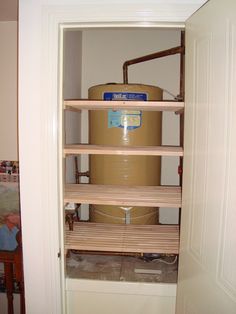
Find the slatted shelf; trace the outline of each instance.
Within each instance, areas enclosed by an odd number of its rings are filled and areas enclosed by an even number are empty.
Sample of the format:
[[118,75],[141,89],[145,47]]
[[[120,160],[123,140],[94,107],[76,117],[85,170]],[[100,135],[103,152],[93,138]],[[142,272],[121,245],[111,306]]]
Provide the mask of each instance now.
[[140,206],[163,207],[170,207],[177,208],[181,207],[181,188],[177,186],[131,186],[109,185],[80,184],[79,184],[68,184],[65,186],[64,201],[65,203],[69,202],[76,203],[88,204],[109,205],[132,206]]
[[69,231],[68,226],[66,227],[65,246],[66,249],[80,250],[85,251],[105,251],[110,252],[143,253],[153,253],[174,254],[178,254],[179,250],[179,227],[176,225],[121,225],[113,224],[91,223],[84,223],[78,222],[74,224],[74,231]]
[[[65,250],[70,249],[84,251],[100,251],[124,253],[148,253],[179,254],[179,226],[175,225],[127,225],[74,222],[74,231],[70,231],[68,225],[66,225],[65,236]],[[64,202],[87,204],[126,206],[165,207],[177,208],[181,207],[181,187],[177,186],[136,186],[77,184],[66,184],[64,194]],[[131,110],[154,111],[170,111],[178,113],[182,113],[184,109],[184,103],[172,101],[134,101],[130,100],[126,101],[121,100],[115,101],[93,100],[64,100],[64,109],[68,110],[79,111],[83,109],[90,110]],[[103,145],[75,144],[73,145],[65,145],[64,150],[64,156],[71,155],[89,154],[104,155],[132,155],[155,156],[175,156],[179,157],[183,156],[183,151],[182,147],[176,146],[114,146]]]
[[65,145],[64,151],[64,155],[71,155],[86,154],[109,155],[136,155],[159,156],[183,156],[183,151],[182,147],[176,146],[132,146],[134,147],[128,146],[111,146],[99,145],[79,144],[75,144],[73,145]]
[[154,111],[172,111],[177,112],[184,108],[184,102],[168,101],[134,101],[130,100],[126,101],[116,100],[111,101],[97,100],[89,100],[64,100],[64,108],[70,110],[79,110],[83,109],[92,110],[106,110],[110,109],[119,110],[133,110]]

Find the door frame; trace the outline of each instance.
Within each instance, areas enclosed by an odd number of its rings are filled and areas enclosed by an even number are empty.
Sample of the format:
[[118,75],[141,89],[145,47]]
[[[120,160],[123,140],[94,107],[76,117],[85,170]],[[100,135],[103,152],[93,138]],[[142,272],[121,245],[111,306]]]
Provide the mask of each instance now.
[[62,63],[59,63],[59,56],[62,52],[62,30],[66,28],[125,27],[184,28],[184,20],[201,5],[181,6],[176,12],[170,12],[170,6],[158,3],[154,4],[134,4],[131,0],[126,2],[125,8],[111,1],[105,5],[84,4],[79,0],[75,1],[57,0],[56,3],[50,0],[38,0],[32,1],[22,0],[19,5],[19,75],[18,79],[19,89],[18,95],[19,105],[18,115],[19,139],[20,181],[22,227],[24,264],[26,307],[28,313],[44,313],[57,314],[65,312],[64,291],[64,280],[61,276],[60,254],[63,241],[63,230],[58,222],[63,219],[58,210],[62,207],[62,172],[58,170],[62,167],[60,158],[62,150],[61,143],[62,134],[61,125],[62,92],[61,83]]

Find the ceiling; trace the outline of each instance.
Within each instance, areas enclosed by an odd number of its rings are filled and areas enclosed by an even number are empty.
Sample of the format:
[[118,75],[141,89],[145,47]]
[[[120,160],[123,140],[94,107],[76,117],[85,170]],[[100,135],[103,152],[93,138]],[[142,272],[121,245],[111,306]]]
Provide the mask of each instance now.
[[0,0],[0,21],[16,21],[17,19],[17,15],[18,7],[17,9],[18,4],[18,0]]
[[[0,21],[15,21],[17,20],[18,10],[18,0],[0,0]],[[190,14],[191,14],[203,5],[207,0],[164,0],[166,1],[160,0],[156,0],[156,3],[164,4],[168,4],[171,7],[176,8],[176,5],[180,7],[184,6],[192,8],[192,13],[190,9]],[[135,0],[139,3],[140,1]]]

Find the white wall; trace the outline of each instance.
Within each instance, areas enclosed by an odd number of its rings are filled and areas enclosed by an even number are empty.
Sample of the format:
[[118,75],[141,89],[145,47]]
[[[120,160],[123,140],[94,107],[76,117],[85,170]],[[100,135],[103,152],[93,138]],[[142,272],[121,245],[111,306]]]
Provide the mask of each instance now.
[[0,109],[1,107],[0,116],[0,160],[18,160],[17,141],[17,21],[7,21],[5,22],[0,22],[0,70]]
[[[161,50],[171,48],[179,45],[180,39],[180,30],[154,30],[147,29],[107,29],[83,30],[83,83],[82,96],[86,97],[88,88],[93,85],[110,82],[122,82],[123,78],[122,73],[122,66],[124,61]],[[153,60],[135,65],[129,67],[129,83],[134,83],[153,84],[169,90],[174,94],[178,94],[178,79],[179,67],[176,61],[178,57],[174,56],[168,58]]]
[[[127,60],[180,45],[180,30],[155,29],[90,29],[83,31],[82,47],[83,51],[82,82],[82,98],[88,98],[88,88],[94,85],[112,82],[123,82],[122,64]],[[160,87],[170,92],[176,96],[179,92],[179,55],[158,59],[135,65],[129,67],[129,83],[139,83],[155,85]],[[179,145],[179,117],[172,113],[163,113],[163,133],[162,144]],[[162,159],[162,184],[179,184],[177,172],[178,162],[178,158],[171,157],[166,157]],[[178,209],[160,209],[160,221],[163,223],[178,223]],[[87,122],[87,112],[83,112],[82,117],[83,128],[82,129],[82,138],[83,142],[87,142],[88,138],[86,130],[88,129]],[[86,171],[88,168],[87,158],[82,157],[82,170]],[[171,96],[164,92],[164,99],[173,99]],[[82,218],[87,218],[86,213]]]
[[[82,65],[82,32],[78,31],[74,31],[66,30],[64,36],[64,45],[63,72],[63,99],[77,99],[81,98],[81,87]],[[65,140],[66,144],[79,143],[81,138],[81,123],[80,119],[81,117],[80,113],[78,113],[67,111],[65,115]],[[73,155],[66,158],[66,182],[71,183],[75,183],[75,164]],[[78,164],[79,162],[79,156],[78,158]]]
[[[0,24],[0,75],[0,106],[1,110],[0,113],[0,160],[18,160],[17,117],[17,21],[1,21]],[[1,314],[7,313],[7,297],[5,293],[0,293],[0,304]],[[14,313],[16,314],[20,313],[19,300],[19,295],[14,295]]]

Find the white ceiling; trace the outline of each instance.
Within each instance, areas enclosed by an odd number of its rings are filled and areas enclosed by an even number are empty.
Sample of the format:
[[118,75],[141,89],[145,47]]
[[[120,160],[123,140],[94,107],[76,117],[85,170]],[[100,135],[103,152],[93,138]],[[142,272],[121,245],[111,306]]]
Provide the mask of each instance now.
[[[156,1],[150,0],[135,0],[131,2],[134,2],[139,3],[143,2],[147,2],[154,3],[162,5],[168,5],[172,11],[178,10],[180,8],[186,7],[186,11],[188,11],[188,16],[201,7],[208,0],[154,0]],[[18,4],[18,0],[0,0],[0,21],[16,21],[17,19]],[[97,0],[99,3],[99,1],[104,2],[104,0]],[[121,3],[122,1],[123,0],[118,1]],[[51,1],[55,3],[57,1]],[[32,0],[27,0],[30,1]]]

